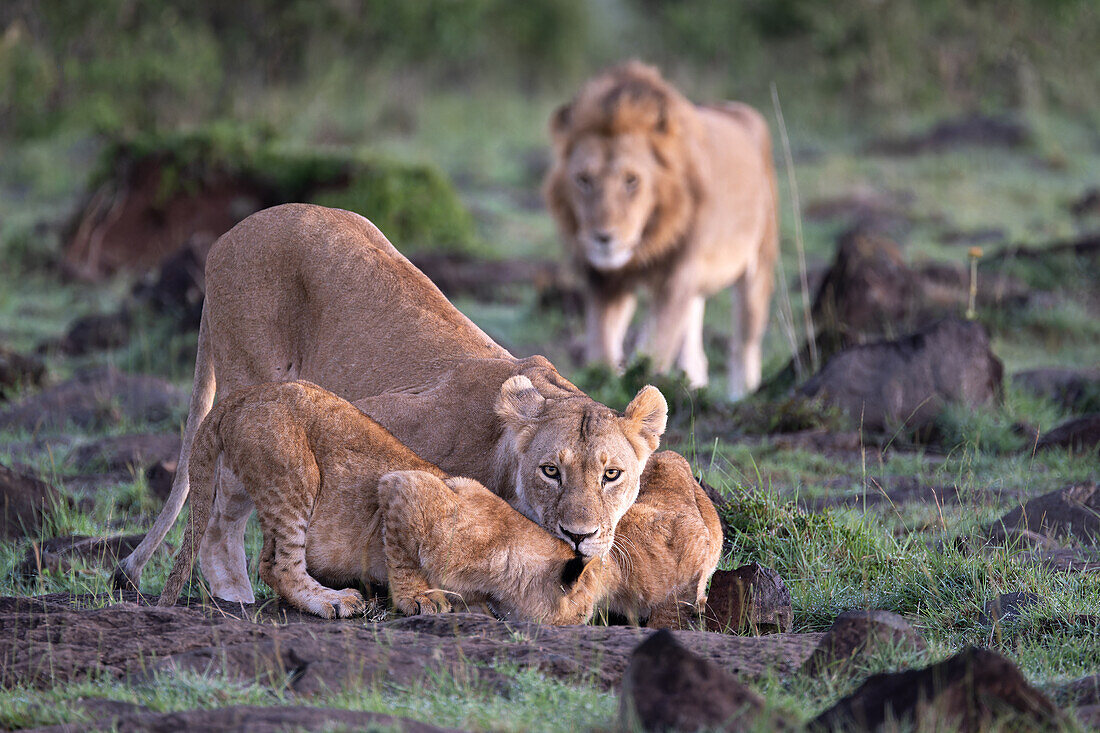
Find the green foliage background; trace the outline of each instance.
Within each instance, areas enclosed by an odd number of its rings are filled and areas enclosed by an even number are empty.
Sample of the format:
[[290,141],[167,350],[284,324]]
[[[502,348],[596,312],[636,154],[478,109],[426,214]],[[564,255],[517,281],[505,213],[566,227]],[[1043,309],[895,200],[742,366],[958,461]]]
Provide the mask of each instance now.
[[763,98],[771,81],[782,80],[786,89],[837,101],[856,114],[902,106],[981,108],[1055,104],[1076,111],[1095,110],[1100,86],[1092,51],[1100,45],[1100,11],[1092,0],[851,0],[827,4],[810,0],[599,0],[529,0],[521,3],[504,0],[290,0],[286,2],[196,0],[187,3],[170,0],[14,0],[0,8],[0,129],[11,135],[42,134],[68,121],[102,130],[145,130],[245,115],[256,90],[302,85],[340,85],[347,95],[381,91],[362,81],[372,73],[391,73],[435,87],[461,87],[483,82],[535,92],[548,88],[568,89],[599,66],[626,56],[640,56],[690,76],[712,79],[718,93]]

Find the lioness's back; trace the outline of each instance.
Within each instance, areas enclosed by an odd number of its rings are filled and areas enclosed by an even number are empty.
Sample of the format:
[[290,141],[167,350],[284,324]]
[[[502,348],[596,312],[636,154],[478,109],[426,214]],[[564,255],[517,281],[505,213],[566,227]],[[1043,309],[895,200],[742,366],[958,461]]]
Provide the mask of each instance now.
[[[455,359],[455,343],[461,344],[467,357],[507,358],[509,354],[454,308],[432,282],[402,256],[371,222],[352,212],[304,204],[286,204],[255,213],[219,238],[209,253],[206,269],[206,301],[204,314],[218,370],[218,388],[221,395],[247,384],[303,378],[319,383],[346,399],[363,399],[362,372],[370,370],[372,394],[407,388],[408,372],[398,364],[389,370],[379,352],[398,347],[405,361],[419,370],[438,361],[442,354]],[[364,342],[348,337],[366,330],[373,338]],[[222,333],[235,335],[233,340],[217,338]]]

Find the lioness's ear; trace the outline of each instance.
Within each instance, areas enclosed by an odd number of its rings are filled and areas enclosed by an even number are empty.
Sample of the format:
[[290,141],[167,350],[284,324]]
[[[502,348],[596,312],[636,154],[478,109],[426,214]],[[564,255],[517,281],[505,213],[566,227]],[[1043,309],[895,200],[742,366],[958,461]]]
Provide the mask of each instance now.
[[567,103],[560,106],[552,113],[550,120],[550,132],[553,139],[560,140],[568,133],[572,118],[572,105]]
[[636,431],[651,451],[655,451],[666,428],[668,407],[665,399],[660,391],[652,385],[647,385],[639,392],[627,407],[624,414],[626,419]]
[[518,432],[525,428],[538,417],[546,401],[534,386],[528,377],[520,375],[509,379],[502,384],[501,391],[496,404],[495,412],[508,427]]

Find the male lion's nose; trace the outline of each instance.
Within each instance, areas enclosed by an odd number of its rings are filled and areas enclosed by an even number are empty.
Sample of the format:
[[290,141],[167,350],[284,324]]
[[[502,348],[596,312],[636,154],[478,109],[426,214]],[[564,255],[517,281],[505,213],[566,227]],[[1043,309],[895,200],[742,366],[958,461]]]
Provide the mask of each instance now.
[[603,230],[598,230],[593,233],[594,238],[599,244],[604,245],[608,244],[611,240],[612,236],[610,232]]
[[568,531],[563,526],[559,524],[560,531],[573,542],[575,548],[579,553],[579,545],[585,540],[595,536],[598,533],[599,529],[594,530],[586,533],[577,533]]

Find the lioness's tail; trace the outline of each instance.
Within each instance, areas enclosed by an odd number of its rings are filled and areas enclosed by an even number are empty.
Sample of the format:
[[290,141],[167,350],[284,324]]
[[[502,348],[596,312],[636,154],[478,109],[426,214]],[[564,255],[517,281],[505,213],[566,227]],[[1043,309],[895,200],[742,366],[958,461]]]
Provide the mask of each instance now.
[[174,524],[187,498],[189,487],[189,465],[195,433],[213,405],[216,387],[216,376],[209,341],[209,331],[205,306],[200,324],[195,370],[188,417],[183,437],[176,473],[169,497],[153,525],[136,548],[115,567],[112,580],[116,588],[138,590],[142,571],[152,555]]
[[158,602],[158,606],[170,606],[175,604],[186,578],[190,576],[198,550],[206,531],[216,492],[215,471],[222,446],[218,430],[221,412],[216,410],[201,424],[194,441],[189,469],[191,504],[190,517],[182,544]]

